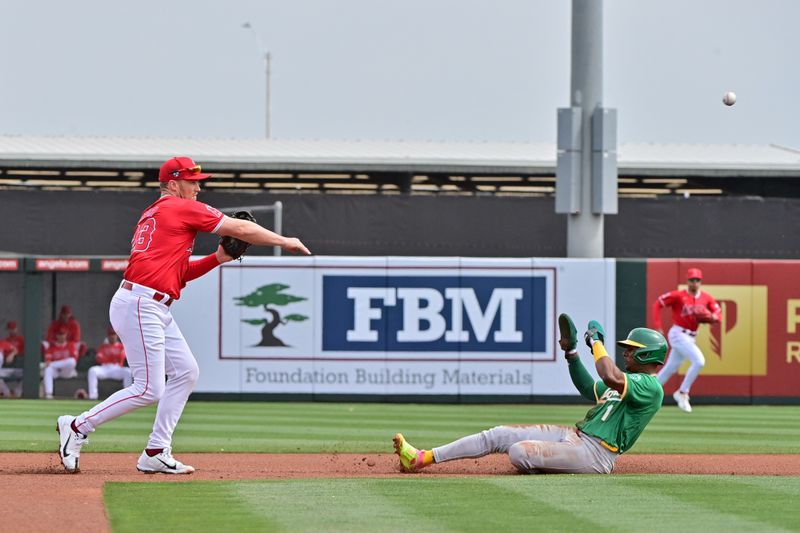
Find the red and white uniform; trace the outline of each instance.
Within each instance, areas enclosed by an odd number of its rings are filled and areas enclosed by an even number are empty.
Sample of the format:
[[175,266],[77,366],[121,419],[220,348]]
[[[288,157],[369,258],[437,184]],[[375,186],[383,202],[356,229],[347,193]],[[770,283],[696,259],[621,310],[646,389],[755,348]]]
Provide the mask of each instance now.
[[189,261],[197,234],[201,232],[215,233],[223,221],[223,213],[201,202],[169,196],[164,196],[145,210],[140,218],[131,243],[131,254],[128,266],[124,274],[124,279],[168,295],[173,299],[178,299],[181,291],[187,282],[204,274],[217,264],[215,257],[208,256],[214,260],[210,268],[203,270],[203,264],[208,258],[193,262]]
[[165,195],[146,209],[138,221],[131,243],[131,254],[122,284],[111,301],[109,313],[111,324],[124,345],[129,366],[133,376],[133,383],[77,417],[74,424],[80,433],[88,434],[102,424],[140,407],[158,402],[155,422],[147,445],[148,449],[170,448],[172,435],[199,374],[198,365],[170,311],[169,304],[176,299],[187,282],[203,275],[218,265],[215,254],[190,262],[195,239],[198,232],[216,232],[225,218],[221,212],[199,201]]
[[125,350],[122,343],[118,341],[113,343],[107,343],[102,345],[98,348],[95,360],[100,365],[123,366],[125,361]]
[[709,311],[716,322],[720,319],[721,309],[719,305],[711,295],[700,290],[696,295],[691,295],[687,289],[670,291],[661,295],[653,305],[653,321],[656,329],[662,330],[661,311],[662,307],[670,307],[672,312],[672,323],[680,328],[696,333],[698,326],[695,316],[698,312]]
[[72,342],[66,342],[62,344],[52,344],[46,348],[44,355],[44,361],[47,363],[62,361],[70,358],[77,362],[78,354],[78,347],[76,343]]
[[65,323],[58,318],[52,321],[48,328],[46,336],[46,341],[51,344],[56,342],[56,332],[62,328],[67,330],[67,341],[76,343],[81,341],[81,328],[79,322],[74,317],[70,317]]
[[[12,367],[14,357],[20,355],[15,345],[6,339],[0,340],[0,395],[7,397],[13,396],[7,384],[5,383],[4,378],[12,378],[17,379],[21,377],[23,370],[19,368]],[[17,386],[21,388],[21,381]]]
[[93,366],[89,369],[87,378],[88,382],[88,391],[90,399],[98,399],[98,381],[101,379],[111,379],[123,381],[124,388],[130,386],[132,382],[132,376],[130,368],[124,367],[125,355],[125,348],[121,342],[107,343],[100,346],[97,351],[96,358],[97,365]]
[[720,320],[721,308],[714,298],[709,294],[700,290],[694,296],[686,289],[672,291],[662,294],[651,307],[655,329],[662,330],[661,311],[664,307],[671,307],[673,324],[667,335],[671,349],[670,354],[665,364],[658,373],[658,378],[663,386],[676,371],[684,360],[689,360],[691,364],[679,388],[681,392],[688,393],[701,370],[705,364],[705,358],[696,343],[697,329],[699,325],[695,317],[698,313],[709,312],[714,322]]
[[25,351],[25,344],[24,337],[20,335],[15,335],[11,334],[6,337],[2,340],[11,344],[16,348],[18,356],[23,356]]
[[75,371],[78,355],[78,344],[74,342],[66,342],[62,344],[51,344],[45,349],[44,358],[46,365],[43,375],[44,392],[47,398],[52,398],[53,394],[53,385],[54,379],[61,378],[70,378],[76,375]]

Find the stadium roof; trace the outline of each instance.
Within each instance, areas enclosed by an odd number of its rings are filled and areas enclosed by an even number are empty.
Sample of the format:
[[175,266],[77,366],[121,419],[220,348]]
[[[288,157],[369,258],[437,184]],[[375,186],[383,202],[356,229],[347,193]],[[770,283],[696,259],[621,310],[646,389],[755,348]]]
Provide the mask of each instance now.
[[[551,193],[556,165],[555,143],[513,142],[374,141],[160,138],[7,136],[0,136],[0,186],[45,186],[51,181],[53,185],[86,187],[99,186],[153,186],[158,167],[172,155],[188,155],[221,178],[215,185],[274,188],[267,183],[285,183],[283,189],[322,190],[338,181],[338,189],[346,190],[348,184],[377,187],[381,191],[392,185],[395,190],[441,192],[469,191],[501,192],[503,185],[513,194],[510,178],[521,178],[517,189],[532,188],[530,192]],[[698,186],[719,188],[719,178],[736,178],[740,184],[749,179],[800,177],[800,150],[774,145],[713,145],[632,143],[619,145],[618,160],[621,194],[625,184],[644,186],[646,180],[660,188],[671,183],[673,193],[693,181]]]

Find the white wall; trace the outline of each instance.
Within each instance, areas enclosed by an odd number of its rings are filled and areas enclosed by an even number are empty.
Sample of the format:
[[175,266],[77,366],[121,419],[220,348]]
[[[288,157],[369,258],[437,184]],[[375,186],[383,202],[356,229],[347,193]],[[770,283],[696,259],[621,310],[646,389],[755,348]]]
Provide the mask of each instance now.
[[[202,372],[195,392],[297,393],[463,395],[576,395],[557,341],[556,315],[565,311],[572,316],[581,334],[589,319],[598,319],[612,337],[615,330],[615,260],[430,258],[388,257],[316,257],[301,258],[249,257],[240,263],[228,264],[189,284],[172,310],[199,363]],[[263,345],[262,328],[269,316],[262,303],[282,316],[268,347]],[[593,369],[592,356],[583,348],[584,363]],[[250,306],[236,304],[250,294]],[[261,287],[261,300],[253,293]]]

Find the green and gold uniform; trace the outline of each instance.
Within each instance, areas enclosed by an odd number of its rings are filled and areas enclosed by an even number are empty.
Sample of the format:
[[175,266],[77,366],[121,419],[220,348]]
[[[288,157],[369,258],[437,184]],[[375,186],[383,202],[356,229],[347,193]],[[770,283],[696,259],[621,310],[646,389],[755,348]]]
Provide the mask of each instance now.
[[663,398],[663,388],[655,375],[625,372],[625,387],[622,393],[610,388],[602,380],[594,381],[578,357],[569,361],[569,372],[574,384],[584,398],[597,402],[594,407],[588,411],[584,419],[575,425],[582,432],[600,439],[605,447],[611,451],[623,453],[631,448],[661,406]]

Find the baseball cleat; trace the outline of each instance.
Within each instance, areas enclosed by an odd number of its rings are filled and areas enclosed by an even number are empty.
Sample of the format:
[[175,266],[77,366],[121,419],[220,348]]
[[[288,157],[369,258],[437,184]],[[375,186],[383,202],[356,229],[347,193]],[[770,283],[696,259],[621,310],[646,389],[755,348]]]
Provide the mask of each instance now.
[[676,390],[673,394],[674,399],[681,410],[688,413],[692,412],[692,407],[689,401],[689,395]]
[[571,352],[576,350],[577,346],[577,331],[573,321],[567,314],[563,313],[558,316],[558,323],[560,334],[560,339],[559,343],[562,350],[566,352]]
[[142,472],[149,474],[159,473],[174,474],[190,474],[195,471],[194,467],[182,463],[174,458],[171,453],[171,449],[168,447],[161,452],[152,457],[147,455],[146,451],[143,451],[139,458],[137,465],[137,469]]
[[401,433],[397,433],[393,439],[395,453],[399,456],[402,470],[409,472],[414,472],[419,470],[425,466],[423,459],[424,455],[424,450],[418,450],[407,442]]
[[59,454],[62,464],[67,472],[74,473],[80,472],[79,463],[79,459],[81,447],[88,442],[88,437],[72,430],[71,424],[76,418],[65,414],[57,419],[57,431],[60,437]]

